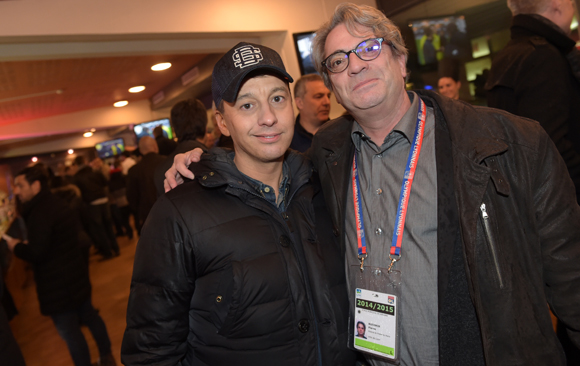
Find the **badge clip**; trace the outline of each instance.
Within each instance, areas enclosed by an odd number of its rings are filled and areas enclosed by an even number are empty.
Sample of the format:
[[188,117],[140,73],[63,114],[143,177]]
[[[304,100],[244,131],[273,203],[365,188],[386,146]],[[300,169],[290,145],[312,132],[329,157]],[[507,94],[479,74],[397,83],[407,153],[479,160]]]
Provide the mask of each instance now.
[[390,264],[387,270],[388,273],[391,273],[392,268],[397,261],[400,260],[401,257],[400,254],[398,258],[393,258],[390,254],[389,257],[391,260]]
[[359,256],[359,258],[361,262],[360,268],[361,272],[364,271],[364,261],[367,256],[367,254],[363,255],[365,256]]

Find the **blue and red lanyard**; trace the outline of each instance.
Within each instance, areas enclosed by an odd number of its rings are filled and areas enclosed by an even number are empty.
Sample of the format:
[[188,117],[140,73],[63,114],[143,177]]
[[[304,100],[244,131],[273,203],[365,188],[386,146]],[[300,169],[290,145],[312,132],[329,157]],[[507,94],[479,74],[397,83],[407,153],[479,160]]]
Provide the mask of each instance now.
[[[419,98],[420,103],[412,146],[408,158],[402,184],[390,251],[391,264],[388,271],[398,259],[391,256],[398,256],[400,259],[400,254],[405,222],[410,194],[421,149],[423,140],[426,118],[426,107],[424,102]],[[352,168],[352,183],[355,218],[357,236],[358,256],[361,261],[361,270],[363,270],[364,260],[367,256],[363,214],[362,213],[360,187],[357,164],[357,155],[355,151]]]

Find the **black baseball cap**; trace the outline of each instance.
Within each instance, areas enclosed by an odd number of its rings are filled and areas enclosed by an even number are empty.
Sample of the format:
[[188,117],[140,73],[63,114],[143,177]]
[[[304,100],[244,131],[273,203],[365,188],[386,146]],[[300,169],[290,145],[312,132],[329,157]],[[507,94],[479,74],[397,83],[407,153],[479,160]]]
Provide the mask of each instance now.
[[262,70],[270,72],[290,83],[293,82],[292,77],[286,72],[285,67],[279,54],[275,51],[262,45],[255,44],[244,42],[240,42],[226,53],[215,65],[212,74],[212,94],[216,107],[219,107],[222,100],[233,103],[237,96],[240,86],[247,75],[257,70]]

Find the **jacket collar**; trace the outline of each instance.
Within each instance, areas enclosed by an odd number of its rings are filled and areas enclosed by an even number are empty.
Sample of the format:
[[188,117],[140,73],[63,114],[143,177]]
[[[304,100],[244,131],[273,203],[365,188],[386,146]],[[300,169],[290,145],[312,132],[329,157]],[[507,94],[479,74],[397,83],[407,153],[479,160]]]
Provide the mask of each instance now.
[[[437,123],[445,123],[448,128],[455,152],[463,155],[469,160],[476,164],[480,164],[487,157],[499,154],[507,150],[508,145],[499,138],[497,131],[493,131],[485,119],[484,120],[473,105],[443,97],[433,92],[423,90],[415,91],[428,106],[434,109]],[[350,141],[350,135],[354,121],[351,115],[341,117],[324,125],[322,128],[327,131],[328,138],[324,139],[322,148],[329,151],[329,155],[337,159],[352,151],[352,143],[345,144],[345,141]]]
[[[212,148],[209,153],[203,154],[200,163],[190,165],[190,170],[194,172],[201,185],[207,187],[218,187],[226,185],[231,187],[242,188],[245,184],[246,179],[228,156],[231,150],[220,148]],[[292,178],[288,193],[290,198],[294,192],[308,181],[312,174],[312,170],[311,163],[301,155],[288,150],[285,156],[285,161],[289,169],[289,174]]]
[[38,204],[51,194],[50,190],[47,188],[43,188],[45,189],[40,190],[32,199],[24,204],[23,203],[22,210],[22,216],[26,219]]
[[524,37],[540,36],[546,39],[550,43],[559,49],[562,53],[567,54],[574,48],[575,42],[570,38],[554,24],[549,20],[543,17],[541,20],[536,18],[541,16],[533,14],[534,15],[521,14],[514,17],[512,21],[511,32],[512,39]]

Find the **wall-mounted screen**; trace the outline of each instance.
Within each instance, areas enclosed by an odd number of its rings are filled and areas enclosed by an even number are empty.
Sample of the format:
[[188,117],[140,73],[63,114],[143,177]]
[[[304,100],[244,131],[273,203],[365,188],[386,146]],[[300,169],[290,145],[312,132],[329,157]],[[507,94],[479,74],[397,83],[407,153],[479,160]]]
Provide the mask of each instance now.
[[95,148],[99,157],[103,159],[119,155],[125,150],[124,139],[122,138],[118,138],[110,140],[95,144]]
[[300,70],[302,75],[317,73],[313,60],[311,56],[312,52],[312,41],[315,35],[315,32],[305,32],[301,33],[297,33],[293,34],[294,43],[298,59]]
[[154,137],[153,132],[156,126],[161,126],[163,130],[165,137],[172,139],[175,137],[171,128],[170,121],[167,117],[166,119],[161,119],[153,121],[146,122],[134,125],[133,130],[137,137],[137,140],[139,140],[144,136],[149,136]]
[[465,17],[454,15],[427,19],[411,20],[409,24],[413,31],[418,57],[418,61],[420,65],[427,65],[436,63],[446,58],[461,58],[466,56],[470,51],[470,44],[467,35]]

